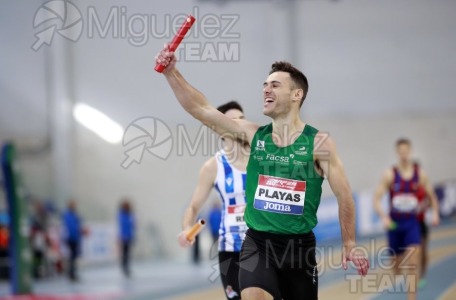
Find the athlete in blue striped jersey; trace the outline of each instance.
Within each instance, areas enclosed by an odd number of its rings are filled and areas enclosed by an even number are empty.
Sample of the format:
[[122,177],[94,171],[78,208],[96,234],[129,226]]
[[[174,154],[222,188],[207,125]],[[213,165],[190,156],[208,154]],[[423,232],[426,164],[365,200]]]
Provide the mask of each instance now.
[[[245,194],[246,168],[250,152],[250,146],[231,136],[222,136],[223,142],[223,149],[216,153],[216,155],[205,162],[201,169],[198,184],[194,192],[190,203],[183,216],[183,230],[178,239],[181,246],[185,247],[193,244],[185,238],[186,231],[194,224],[202,206],[207,200],[211,189],[215,188],[219,195],[222,202],[222,215],[219,232],[219,258],[221,279],[227,299],[240,299],[239,278],[239,255],[247,227],[244,221],[244,211],[246,203]],[[217,108],[231,119],[244,119],[242,107],[236,101],[231,101]]]

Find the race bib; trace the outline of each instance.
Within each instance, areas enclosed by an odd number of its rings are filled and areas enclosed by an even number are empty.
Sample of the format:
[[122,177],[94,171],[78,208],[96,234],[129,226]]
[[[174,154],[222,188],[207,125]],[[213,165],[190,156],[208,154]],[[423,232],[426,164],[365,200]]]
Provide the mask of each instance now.
[[232,205],[227,207],[227,215],[225,216],[227,223],[231,225],[232,226],[245,226],[246,224],[244,220],[245,203],[240,205]]
[[254,204],[254,208],[260,210],[276,213],[298,215],[302,215],[304,207],[306,186],[306,181],[301,181],[264,175],[259,175],[258,186],[256,190]]
[[402,195],[397,195],[393,197],[392,202],[392,206],[395,211],[403,213],[407,213],[416,212],[418,207],[418,200],[415,195],[411,194],[400,194]]

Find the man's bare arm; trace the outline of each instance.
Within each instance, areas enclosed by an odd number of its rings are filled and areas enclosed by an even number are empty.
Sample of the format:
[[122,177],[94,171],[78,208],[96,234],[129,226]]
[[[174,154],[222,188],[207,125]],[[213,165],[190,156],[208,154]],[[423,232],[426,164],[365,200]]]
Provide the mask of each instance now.
[[180,104],[187,112],[220,135],[223,136],[229,135],[237,139],[243,140],[250,143],[259,125],[257,125],[245,120],[232,120],[219,111],[209,103],[204,94],[189,84],[175,66],[176,60],[174,53],[168,51],[166,46],[156,57],[156,63],[165,64],[166,68],[163,72],[168,82]]
[[335,145],[331,138],[327,138],[321,145],[318,150],[320,150],[326,153],[325,157],[317,156],[317,160],[329,182],[331,188],[338,201],[339,207],[339,213],[342,237],[344,244],[355,244],[355,208],[350,187],[343,168],[342,163],[336,151]]
[[201,208],[207,200],[214,183],[216,177],[217,169],[216,158],[214,157],[204,163],[200,170],[199,178],[198,183],[195,189],[190,202],[184,213],[182,224],[183,231],[179,236],[179,242],[183,247],[190,245],[192,241],[187,241],[185,237],[185,231],[189,229],[195,223]]
[[339,206],[339,215],[341,231],[343,243],[343,253],[342,262],[344,269],[347,269],[347,261],[352,260],[358,269],[359,274],[363,275],[367,274],[369,264],[366,258],[360,254],[354,253],[356,244],[355,229],[355,207],[350,186],[345,173],[340,157],[337,153],[335,143],[330,137],[326,137],[324,141],[314,151],[316,160],[319,164],[327,178],[331,188],[337,198]]

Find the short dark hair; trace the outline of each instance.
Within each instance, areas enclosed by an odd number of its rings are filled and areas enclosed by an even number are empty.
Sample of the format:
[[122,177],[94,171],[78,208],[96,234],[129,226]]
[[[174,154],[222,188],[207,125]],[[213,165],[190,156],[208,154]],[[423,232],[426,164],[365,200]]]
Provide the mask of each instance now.
[[399,138],[396,142],[396,148],[402,145],[406,145],[411,146],[411,141],[409,139],[405,138]]
[[240,104],[236,101],[233,100],[217,107],[218,110],[224,114],[228,111],[232,109],[236,109],[242,112],[243,112],[243,110]]
[[271,69],[269,73],[269,75],[275,72],[285,72],[289,73],[292,80],[295,85],[303,90],[303,97],[301,98],[300,107],[301,107],[306,97],[309,88],[308,81],[305,75],[299,70],[290,63],[285,61],[277,61],[272,64]]

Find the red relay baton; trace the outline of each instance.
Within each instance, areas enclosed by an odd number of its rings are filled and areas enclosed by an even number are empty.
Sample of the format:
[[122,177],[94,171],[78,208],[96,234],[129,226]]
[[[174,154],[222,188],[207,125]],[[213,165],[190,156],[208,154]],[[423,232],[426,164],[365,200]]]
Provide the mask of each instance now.
[[[175,52],[175,51],[189,30],[195,21],[195,19],[192,15],[188,15],[185,21],[182,25],[179,30],[176,34],[168,47],[170,51]],[[161,64],[157,64],[154,69],[161,74],[165,68],[165,66]]]

